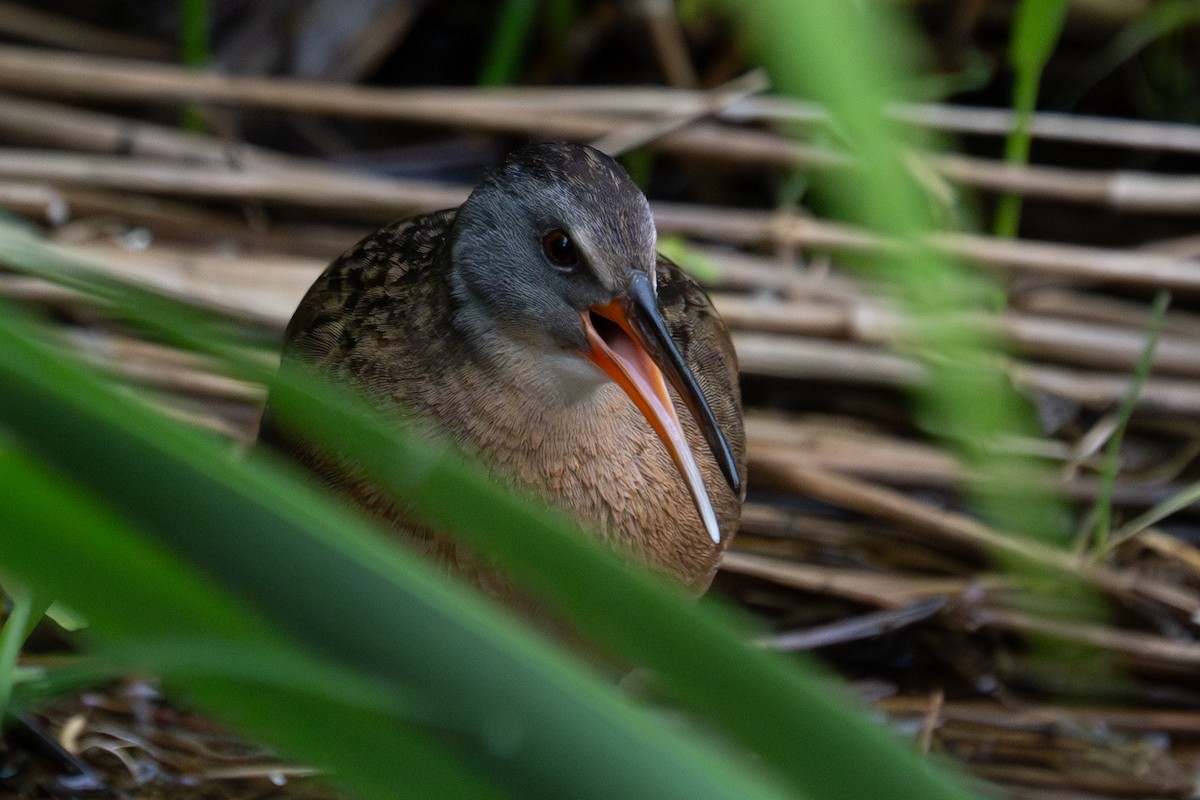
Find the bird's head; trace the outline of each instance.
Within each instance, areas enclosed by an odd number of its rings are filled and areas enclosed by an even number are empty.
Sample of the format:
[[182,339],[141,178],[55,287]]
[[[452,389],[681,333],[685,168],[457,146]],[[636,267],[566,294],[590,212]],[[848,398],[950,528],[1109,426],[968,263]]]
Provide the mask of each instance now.
[[703,393],[668,330],[655,294],[656,232],[647,199],[615,161],[593,148],[564,144],[538,144],[521,149],[488,176],[458,211],[449,242],[460,324],[530,349],[563,379],[585,386],[612,379],[623,389],[661,439],[688,486],[711,538],[719,543],[719,532],[709,497],[667,389],[667,382],[674,386],[705,435],[711,451],[735,493],[741,490],[733,455]]

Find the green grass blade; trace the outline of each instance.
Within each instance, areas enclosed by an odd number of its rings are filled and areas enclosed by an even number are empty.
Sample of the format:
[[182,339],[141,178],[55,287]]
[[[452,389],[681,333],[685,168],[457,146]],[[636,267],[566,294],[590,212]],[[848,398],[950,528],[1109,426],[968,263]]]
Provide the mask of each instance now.
[[1109,541],[1111,533],[1112,499],[1117,474],[1120,467],[1120,450],[1129,421],[1133,413],[1137,400],[1153,366],[1153,357],[1164,325],[1166,310],[1170,302],[1170,292],[1161,291],[1156,294],[1151,307],[1147,328],[1145,344],[1134,367],[1128,387],[1117,410],[1117,425],[1106,446],[1098,484],[1097,498],[1092,517],[1094,521],[1092,541],[1092,555],[1098,559],[1109,549]]
[[210,16],[208,0],[178,0],[180,17],[180,58],[183,64],[196,69],[201,69],[208,65],[210,58],[209,21]]
[[[92,622],[85,637],[95,645],[105,667],[93,666],[89,670],[96,678],[114,674],[119,669],[151,669],[249,731],[284,746],[291,755],[313,760],[334,770],[337,781],[369,798],[453,796],[465,800],[496,795],[488,785],[450,760],[398,715],[363,710],[395,708],[397,691],[326,666],[281,641],[268,627],[160,548],[144,541],[108,508],[21,451],[0,447],[0,507],[18,535],[0,537],[0,563],[26,580],[88,611]],[[362,771],[364,752],[404,767],[406,783],[401,794],[392,776]],[[23,703],[38,697],[37,685],[25,688]],[[223,667],[212,669],[206,660],[225,655]],[[249,709],[266,705],[274,712],[251,715]],[[309,725],[297,726],[297,715],[309,715]],[[337,725],[337,736],[330,735],[327,725]]]
[[[130,520],[226,586],[271,624],[318,655],[440,698],[440,711],[454,729],[471,731],[449,741],[450,752],[500,783],[532,796],[781,797],[763,782],[709,748],[668,732],[659,722],[617,700],[610,691],[568,665],[492,609],[445,582],[300,484],[253,461],[231,461],[220,444],[103,390],[85,372],[36,346],[7,313],[0,322],[0,416],[46,459],[111,502]],[[83,597],[63,597],[90,614]],[[474,515],[489,519],[494,510],[477,506]]]
[[11,608],[3,626],[0,626],[0,728],[6,717],[15,679],[17,660],[31,619],[37,620],[33,615],[33,594],[22,586],[8,581],[7,591],[11,604]]
[[[211,57],[211,48],[209,32],[210,13],[208,0],[178,0],[180,17],[179,52],[182,63],[196,70],[201,70],[207,66]],[[198,132],[204,130],[205,125],[204,114],[202,107],[190,104],[183,107],[179,125],[186,131]]]
[[[1031,141],[1030,124],[1035,109],[1042,72],[1057,43],[1064,25],[1068,4],[1067,0],[1021,0],[1016,13],[1010,43],[1010,62],[1015,74],[1013,101],[1016,123],[1005,144],[1005,163],[1012,165],[1022,165],[1028,162]],[[1002,196],[998,203],[993,229],[997,236],[1016,237],[1019,228],[1021,196],[1009,193]]]
[[1015,16],[1009,52],[1010,62],[1017,71],[1037,77],[1053,53],[1061,34],[1065,21],[1068,4],[1065,0],[1020,0]]
[[[23,644],[54,602],[53,596],[16,580],[7,578],[0,582],[0,587],[8,596],[11,603],[11,610],[0,630],[0,727],[2,727],[8,710],[18,670],[17,661]],[[5,445],[0,437],[0,448]]]
[[535,0],[504,0],[498,12],[491,39],[485,52],[479,83],[483,86],[500,86],[512,83],[519,72],[522,58],[532,34],[534,20]]
[[1123,525],[1109,538],[1106,550],[1110,551],[1116,546],[1146,530],[1166,518],[1185,509],[1200,500],[1200,481],[1187,486]]

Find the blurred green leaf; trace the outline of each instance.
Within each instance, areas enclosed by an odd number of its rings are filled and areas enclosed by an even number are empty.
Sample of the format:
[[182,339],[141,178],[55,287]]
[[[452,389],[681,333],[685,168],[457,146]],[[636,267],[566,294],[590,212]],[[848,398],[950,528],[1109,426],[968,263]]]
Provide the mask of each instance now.
[[711,284],[717,281],[720,276],[720,269],[715,261],[696,250],[690,248],[682,237],[677,236],[663,235],[658,238],[657,245],[659,252],[702,283]]
[[59,627],[68,632],[79,631],[87,626],[87,620],[83,615],[55,600],[47,609],[46,616],[53,620]]
[[[249,730],[286,746],[293,755],[310,758],[339,771],[339,781],[369,797],[394,798],[398,793],[394,777],[360,769],[366,757],[385,759],[384,764],[405,764],[404,792],[413,797],[488,797],[491,790],[422,742],[397,716],[362,709],[394,707],[395,689],[382,693],[345,672],[333,672],[286,644],[203,577],[192,572],[166,552],[140,538],[103,503],[15,447],[0,447],[0,502],[10,534],[0,538],[0,562],[29,582],[88,610],[94,622],[85,637],[98,646],[106,667],[91,666],[88,676],[109,677],[119,669],[161,669],[163,675]],[[23,685],[25,703],[62,678],[51,676]],[[225,657],[214,669],[200,669],[188,656],[201,651]],[[267,705],[273,713],[251,716],[248,709]],[[333,736],[326,725],[351,720]],[[2,348],[4,365],[11,367],[13,351]],[[296,717],[307,717],[308,725],[296,725]]]
[[[741,797],[770,792],[711,752],[704,756],[627,709],[618,713],[594,684],[581,683],[492,613],[485,614],[378,539],[295,487],[258,459],[228,465],[211,440],[134,407],[96,398],[93,383],[64,364],[30,364],[15,375],[53,381],[64,396],[53,402],[43,389],[19,406],[4,402],[6,417],[24,409],[19,421],[25,436],[36,429],[40,448],[112,501],[120,500],[124,512],[255,604],[258,611],[328,657],[407,676],[411,682],[450,699],[446,714],[478,718],[479,739],[464,743],[472,761],[513,780],[533,781],[538,773],[575,796],[610,785],[614,769],[653,782],[675,776],[648,796],[718,796],[728,790]],[[953,782],[857,714],[823,681],[803,680],[796,666],[749,648],[725,612],[696,609],[672,590],[630,568],[548,512],[511,496],[448,453],[432,452],[371,420],[361,402],[307,381],[281,382],[274,389],[280,410],[295,420],[320,419],[322,429],[365,468],[435,523],[452,529],[522,582],[548,606],[558,608],[606,648],[653,670],[666,691],[763,758],[763,765],[806,793],[828,796],[962,797]],[[149,326],[182,341],[197,314],[166,299],[99,280],[97,290]],[[61,254],[25,239],[8,248],[0,239],[0,256],[37,274],[85,289],[91,281],[81,264],[61,264]],[[531,737],[524,748],[497,760],[482,732],[515,728]],[[246,375],[261,369],[227,344],[194,340],[195,345],[223,354]],[[378,631],[404,631],[402,653]],[[870,752],[879,769],[861,770],[863,752]],[[109,461],[115,452],[127,466],[118,475]],[[0,380],[0,400],[13,391],[8,380]],[[87,417],[75,425],[63,424],[75,414]]]
[[[89,615],[91,635],[111,631],[127,640],[170,637],[177,630],[223,633],[239,640],[268,638],[268,627],[249,637],[248,627],[258,618],[313,654],[424,697],[438,698],[437,740],[446,755],[391,717],[306,693],[304,703],[327,715],[342,708],[333,736],[327,724],[294,732],[266,711],[285,700],[298,700],[294,680],[282,680],[259,699],[245,694],[263,686],[220,676],[184,676],[188,692],[300,756],[334,767],[339,779],[370,796],[387,796],[382,787],[413,770],[425,769],[425,786],[441,786],[456,774],[450,762],[528,796],[781,797],[778,793],[706,746],[663,728],[473,597],[446,582],[298,482],[256,460],[231,460],[222,445],[107,391],[87,372],[36,345],[13,309],[0,320],[0,418],[48,463],[95,491],[146,535],[168,547],[232,594],[200,594],[194,579],[109,519],[82,505],[31,463],[7,461],[4,505],[22,507],[15,529],[26,534],[0,543],[0,560],[17,575],[50,588]],[[469,796],[482,785],[473,777],[465,790],[412,791],[410,796]],[[376,736],[390,721],[395,730],[374,744],[344,738],[350,728]],[[456,513],[491,520],[494,510],[481,504]],[[72,553],[71,570],[47,569],[64,551]],[[68,519],[101,520],[99,532]],[[417,471],[440,466],[426,457],[415,464]],[[288,707],[288,725],[304,714]]]

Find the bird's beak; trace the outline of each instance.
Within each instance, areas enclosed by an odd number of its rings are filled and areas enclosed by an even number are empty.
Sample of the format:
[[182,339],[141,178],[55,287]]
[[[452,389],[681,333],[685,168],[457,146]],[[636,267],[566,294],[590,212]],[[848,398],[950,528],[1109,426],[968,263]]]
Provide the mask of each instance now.
[[637,272],[627,295],[585,310],[582,315],[590,349],[587,356],[622,388],[645,417],[660,438],[686,482],[706,528],[714,543],[720,544],[720,533],[713,508],[696,462],[682,430],[664,380],[670,380],[693,414],[729,484],[735,493],[740,492],[740,480],[732,453],[701,389],[670,335],[658,306],[656,295],[648,277]]

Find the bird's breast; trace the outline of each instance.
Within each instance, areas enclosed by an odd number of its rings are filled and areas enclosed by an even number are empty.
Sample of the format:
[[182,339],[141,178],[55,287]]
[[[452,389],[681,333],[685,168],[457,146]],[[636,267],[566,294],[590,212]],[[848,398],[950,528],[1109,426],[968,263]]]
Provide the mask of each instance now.
[[[582,376],[580,391],[565,397],[542,381],[504,381],[493,376],[482,381],[479,369],[466,376],[451,376],[413,412],[427,417],[466,452],[481,459],[497,478],[536,495],[575,518],[580,525],[653,569],[670,574],[690,588],[703,590],[711,579],[722,550],[709,539],[683,478],[657,435],[619,386],[609,380]],[[720,474],[706,475],[708,486],[718,491],[725,490]],[[698,430],[688,431],[696,447],[706,447]],[[589,388],[582,380],[596,380]]]

